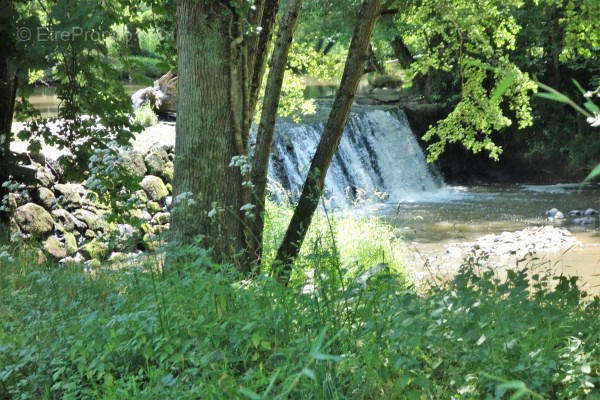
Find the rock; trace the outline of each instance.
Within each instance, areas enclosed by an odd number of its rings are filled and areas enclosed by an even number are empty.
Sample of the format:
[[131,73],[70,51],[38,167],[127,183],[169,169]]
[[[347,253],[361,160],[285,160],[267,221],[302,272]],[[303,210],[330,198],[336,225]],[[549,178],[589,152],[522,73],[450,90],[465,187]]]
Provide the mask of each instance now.
[[585,216],[595,216],[599,214],[599,211],[591,208],[588,208],[584,213]]
[[577,218],[573,220],[573,223],[579,225],[592,225],[596,224],[596,218],[589,216],[584,216],[586,217]]
[[161,211],[162,209],[162,208],[157,202],[153,201],[149,201],[146,206],[147,210],[152,214],[155,214]]
[[144,159],[149,172],[154,175],[160,175],[162,171],[166,168],[166,165],[169,160],[168,154],[165,149],[161,147],[155,146],[150,149]]
[[584,214],[584,212],[579,210],[571,210],[570,212],[569,210],[568,216],[573,217],[583,216]]
[[59,260],[64,258],[68,255],[64,244],[57,237],[53,235],[46,240],[43,245],[45,251],[56,259]]
[[557,213],[560,212],[557,208],[553,208],[551,209],[546,211],[545,213],[546,217],[550,218],[554,218]]
[[46,209],[51,210],[56,201],[56,197],[52,191],[45,187],[40,187],[37,191],[37,197],[39,201]]
[[127,153],[124,157],[125,161],[125,166],[126,170],[132,174],[137,177],[142,178],[146,175],[148,171],[142,154],[135,151]]
[[170,208],[172,204],[173,198],[172,196],[167,196],[165,200],[165,202],[166,206]]
[[565,218],[564,214],[560,211],[559,211],[554,215],[554,219],[556,220],[565,219]]
[[148,197],[145,191],[143,190],[139,190],[134,193],[134,196],[142,205],[147,203],[148,201]]
[[15,210],[18,206],[18,196],[14,193],[8,193],[7,198],[7,203],[8,207],[12,210]]
[[43,235],[51,232],[54,226],[54,221],[52,217],[45,209],[38,205],[33,203],[29,203],[17,208],[14,215],[17,225],[23,232],[35,235]]
[[95,239],[83,245],[80,250],[84,258],[89,259],[94,259],[101,260],[105,259],[108,255],[109,248],[107,244]]
[[53,210],[52,214],[59,224],[63,227],[65,232],[71,232],[76,229],[81,230],[86,229],[87,225],[83,222],[74,217],[71,213],[63,209],[59,209],[57,210]]
[[73,234],[69,232],[65,232],[63,235],[64,242],[67,255],[67,256],[71,256],[75,255],[78,251],[78,247],[76,238],[75,238],[74,234]]
[[51,170],[39,164],[33,164],[36,168],[35,178],[39,184],[46,187],[50,187],[55,183],[56,179],[54,175]]
[[60,199],[63,204],[74,205],[81,205],[87,193],[87,191],[83,185],[79,184],[57,184],[52,188],[60,195]]
[[95,213],[86,209],[78,209],[73,212],[73,216],[79,220],[84,222],[88,229],[95,230],[105,230],[107,226],[104,220]]
[[153,221],[155,222],[159,225],[164,225],[169,223],[171,218],[169,213],[163,212],[159,212],[153,217]]
[[150,199],[159,202],[161,201],[169,195],[169,193],[162,179],[156,176],[148,175],[143,178],[141,185],[144,190],[148,195]]

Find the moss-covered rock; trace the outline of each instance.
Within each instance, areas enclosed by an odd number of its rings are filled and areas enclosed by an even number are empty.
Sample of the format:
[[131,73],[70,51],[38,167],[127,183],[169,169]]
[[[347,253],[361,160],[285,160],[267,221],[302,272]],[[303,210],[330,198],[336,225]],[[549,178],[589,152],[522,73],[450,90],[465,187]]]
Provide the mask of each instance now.
[[104,260],[108,256],[109,248],[107,244],[96,239],[95,239],[83,245],[80,250],[82,255],[87,259],[93,259]]
[[162,209],[162,207],[157,202],[153,201],[149,201],[146,206],[148,211],[152,214],[155,214],[161,211]]
[[43,246],[44,250],[53,257],[58,260],[65,258],[67,256],[67,252],[64,244],[60,240],[57,236],[54,235],[49,237],[45,242],[44,240]]
[[45,208],[49,210],[51,210],[56,201],[56,198],[53,192],[49,189],[45,187],[40,187],[37,191],[37,198],[38,198],[41,205]]
[[71,213],[63,209],[52,210],[52,216],[56,219],[57,223],[57,227],[62,228],[61,231],[68,232],[72,232],[76,229],[83,230],[87,228],[87,225],[83,222],[74,217]]
[[14,215],[16,223],[23,232],[35,235],[44,235],[50,233],[53,229],[54,225],[54,221],[51,215],[42,207],[33,203],[29,203],[17,208]]
[[161,201],[169,195],[169,193],[162,179],[156,176],[148,175],[142,181],[141,185],[144,190],[148,195],[149,199],[159,202]]
[[67,256],[71,256],[75,255],[78,251],[78,248],[77,241],[74,234],[69,232],[67,232],[63,234],[65,248],[67,255]]

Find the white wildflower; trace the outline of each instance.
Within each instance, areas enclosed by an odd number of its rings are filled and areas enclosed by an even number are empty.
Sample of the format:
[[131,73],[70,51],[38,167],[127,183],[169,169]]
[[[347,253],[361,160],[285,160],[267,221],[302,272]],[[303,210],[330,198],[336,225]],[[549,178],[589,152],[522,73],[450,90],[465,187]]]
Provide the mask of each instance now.
[[240,211],[246,212],[244,211],[249,211],[253,210],[256,206],[254,204],[248,203],[244,205],[240,208]]
[[600,113],[598,113],[591,117],[589,117],[587,118],[587,122],[593,127],[600,127]]
[[211,209],[208,213],[208,217],[212,219],[217,214],[217,210],[215,208]]
[[593,98],[591,97],[595,94],[594,93],[593,91],[587,91],[584,95],[585,98]]

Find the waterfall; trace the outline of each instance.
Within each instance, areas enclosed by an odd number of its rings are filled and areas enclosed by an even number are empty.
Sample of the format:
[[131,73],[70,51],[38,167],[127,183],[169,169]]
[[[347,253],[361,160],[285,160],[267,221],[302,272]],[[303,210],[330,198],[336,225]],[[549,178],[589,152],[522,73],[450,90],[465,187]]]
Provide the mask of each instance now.
[[[351,114],[338,149],[335,155],[325,180],[326,196],[335,207],[347,207],[359,201],[394,202],[419,200],[425,196],[442,188],[443,184],[442,180],[429,166],[403,111],[393,112],[376,109]],[[277,123],[274,141],[274,147],[269,169],[271,191],[280,197],[282,192],[287,192],[293,202],[299,197],[312,158],[324,129],[324,123],[311,124],[299,124],[286,120],[282,120]]]

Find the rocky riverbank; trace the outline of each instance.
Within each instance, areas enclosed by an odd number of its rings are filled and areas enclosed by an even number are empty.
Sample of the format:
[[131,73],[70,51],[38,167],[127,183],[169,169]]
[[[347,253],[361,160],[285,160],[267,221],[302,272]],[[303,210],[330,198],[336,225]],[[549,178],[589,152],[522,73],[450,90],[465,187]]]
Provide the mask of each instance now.
[[98,196],[90,187],[89,180],[80,183],[66,182],[64,176],[54,160],[32,160],[26,167],[35,171],[33,182],[26,183],[11,182],[6,185],[11,192],[2,200],[2,208],[12,214],[10,227],[12,240],[35,239],[42,243],[43,253],[39,257],[51,257],[62,263],[83,262],[94,265],[108,259],[119,259],[125,254],[156,249],[158,235],[169,228],[170,215],[169,211],[172,201],[172,188],[174,148],[169,145],[155,145],[142,152],[130,149],[124,156],[125,167],[141,181],[141,189],[133,194],[135,207],[127,211],[128,218],[140,222],[135,225],[110,221],[111,209],[97,200]]

